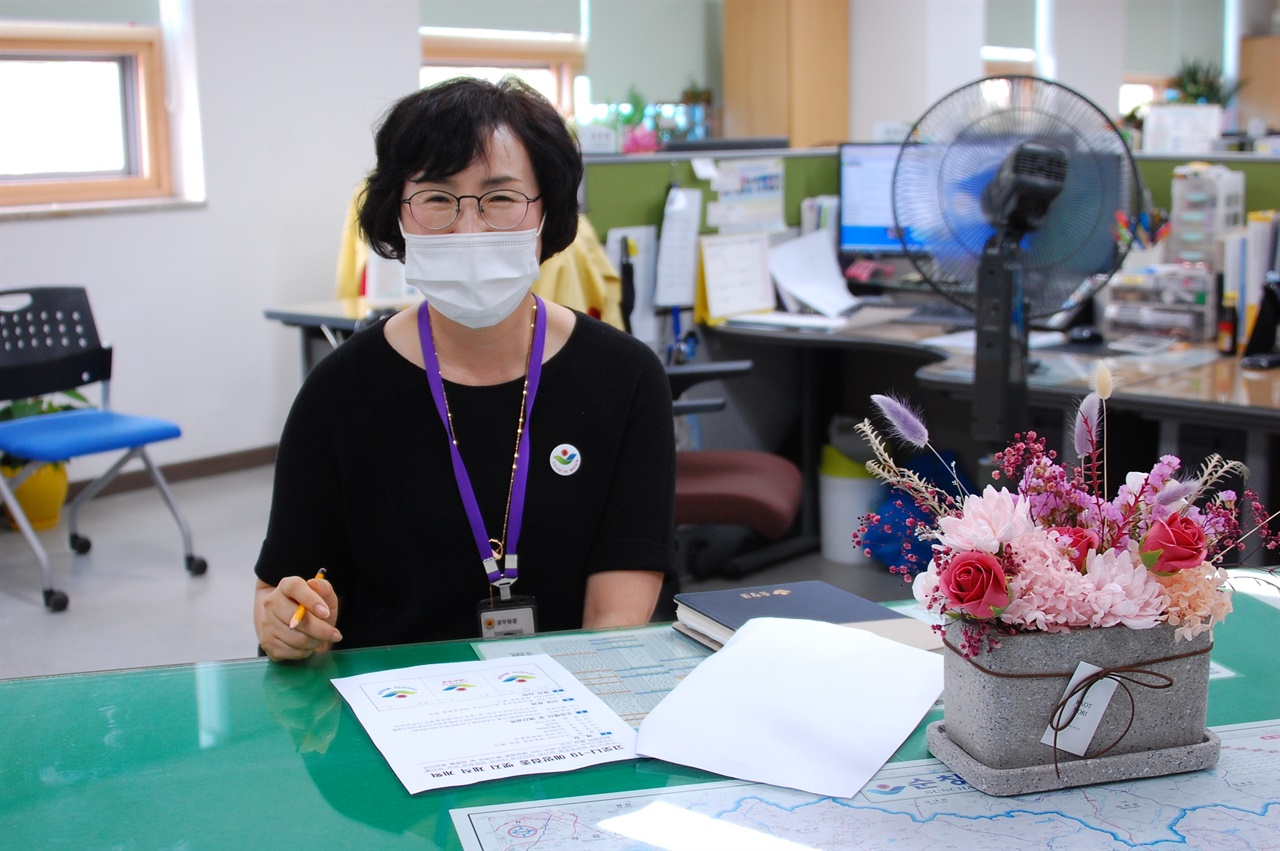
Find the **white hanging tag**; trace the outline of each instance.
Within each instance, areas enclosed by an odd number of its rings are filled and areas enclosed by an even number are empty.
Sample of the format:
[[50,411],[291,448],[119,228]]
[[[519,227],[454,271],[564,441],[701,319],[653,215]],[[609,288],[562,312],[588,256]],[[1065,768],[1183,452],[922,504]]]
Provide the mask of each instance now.
[[[1054,714],[1054,720],[1068,718],[1079,704],[1079,709],[1069,726],[1055,733],[1052,723],[1046,729],[1040,742],[1079,756],[1085,755],[1118,684],[1116,680],[1109,678],[1097,679],[1086,692],[1074,696],[1067,702],[1062,712]],[[1064,693],[1064,698],[1082,680],[1104,669],[1081,660]]]

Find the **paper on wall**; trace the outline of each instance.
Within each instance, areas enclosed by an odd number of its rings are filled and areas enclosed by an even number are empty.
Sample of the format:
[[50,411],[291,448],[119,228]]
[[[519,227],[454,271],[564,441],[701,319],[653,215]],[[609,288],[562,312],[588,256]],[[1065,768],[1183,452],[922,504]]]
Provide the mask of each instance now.
[[707,204],[707,223],[725,233],[739,233],[749,231],[785,231],[783,162],[780,157],[763,159],[721,160],[717,162],[717,173],[710,186],[719,193],[717,200]]
[[693,306],[698,245],[697,240],[701,222],[702,192],[698,189],[673,187],[669,190],[665,205],[657,252],[657,263],[654,304],[665,307]]

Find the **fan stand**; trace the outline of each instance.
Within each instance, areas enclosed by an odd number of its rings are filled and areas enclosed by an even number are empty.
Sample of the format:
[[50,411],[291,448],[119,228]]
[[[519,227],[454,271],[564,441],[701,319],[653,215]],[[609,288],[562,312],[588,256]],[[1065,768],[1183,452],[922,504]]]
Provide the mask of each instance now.
[[[1027,382],[1028,360],[1027,304],[1020,261],[1020,233],[1005,227],[987,242],[980,260],[976,285],[976,339],[974,369],[974,395],[971,418],[971,435],[994,452],[1015,433],[1025,430],[1028,420]],[[985,457],[982,462],[984,469],[992,465]]]

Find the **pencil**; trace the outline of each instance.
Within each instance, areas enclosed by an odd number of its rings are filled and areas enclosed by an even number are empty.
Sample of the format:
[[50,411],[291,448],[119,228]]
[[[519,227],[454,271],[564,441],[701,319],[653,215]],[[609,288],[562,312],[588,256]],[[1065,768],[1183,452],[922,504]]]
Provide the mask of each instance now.
[[[299,604],[289,624],[289,629],[296,629],[297,626],[305,616],[306,612],[306,608],[304,604]],[[324,577],[326,573],[326,568],[320,568],[314,579],[319,579]]]

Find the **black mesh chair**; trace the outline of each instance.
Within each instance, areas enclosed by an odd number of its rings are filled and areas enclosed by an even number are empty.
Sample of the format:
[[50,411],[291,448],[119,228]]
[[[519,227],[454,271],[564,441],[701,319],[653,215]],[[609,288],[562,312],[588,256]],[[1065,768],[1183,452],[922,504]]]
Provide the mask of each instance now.
[[76,496],[67,509],[70,548],[79,555],[89,552],[91,541],[77,532],[78,509],[111,482],[128,462],[136,458],[143,463],[176,520],[182,535],[186,570],[194,576],[206,572],[207,562],[193,553],[191,533],[162,474],[145,452],[148,444],[181,436],[178,425],[161,419],[122,414],[109,410],[109,385],[112,367],[112,349],[100,342],[85,289],[78,287],[33,287],[28,289],[0,291],[0,401],[10,401],[70,390],[100,382],[102,407],[70,410],[0,421],[0,452],[29,461],[11,480],[0,476],[0,496],[18,528],[31,546],[42,569],[45,605],[52,611],[61,611],[69,604],[67,594],[54,588],[49,559],[14,493],[40,466],[100,452],[124,450],[124,455]]

